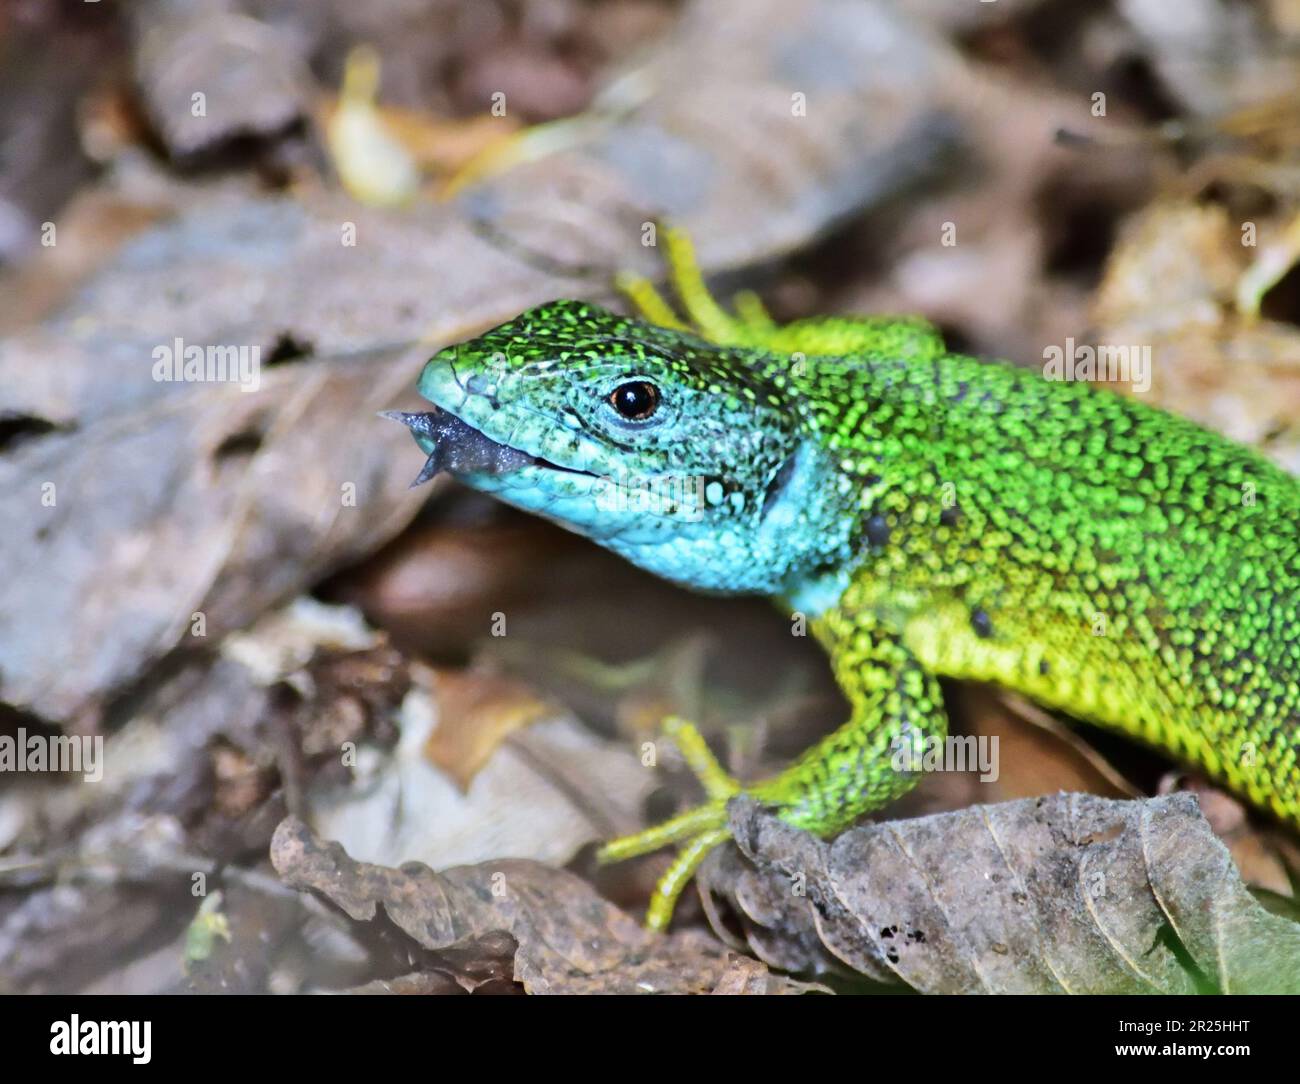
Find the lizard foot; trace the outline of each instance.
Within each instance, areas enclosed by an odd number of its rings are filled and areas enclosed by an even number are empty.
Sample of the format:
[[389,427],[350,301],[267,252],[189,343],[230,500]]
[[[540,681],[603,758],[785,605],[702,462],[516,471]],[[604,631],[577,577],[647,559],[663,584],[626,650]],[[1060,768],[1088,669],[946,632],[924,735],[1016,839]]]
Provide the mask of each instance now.
[[664,930],[669,924],[677,899],[708,853],[728,838],[726,802],[741,791],[742,786],[721,767],[694,725],[677,717],[670,717],[663,723],[663,730],[676,744],[687,764],[700,781],[709,800],[701,805],[644,831],[610,841],[601,848],[596,858],[603,863],[619,861],[651,852],[672,843],[683,844],[678,856],[656,885],[644,921],[649,929]]
[[698,266],[693,245],[688,235],[680,228],[667,228],[664,232],[669,280],[687,318],[681,319],[650,280],[630,272],[616,276],[615,285],[632,303],[644,319],[659,326],[680,331],[691,331],[712,342],[722,345],[740,345],[763,337],[776,329],[776,324],[753,291],[744,291],[733,297],[734,315],[727,312],[710,293]]

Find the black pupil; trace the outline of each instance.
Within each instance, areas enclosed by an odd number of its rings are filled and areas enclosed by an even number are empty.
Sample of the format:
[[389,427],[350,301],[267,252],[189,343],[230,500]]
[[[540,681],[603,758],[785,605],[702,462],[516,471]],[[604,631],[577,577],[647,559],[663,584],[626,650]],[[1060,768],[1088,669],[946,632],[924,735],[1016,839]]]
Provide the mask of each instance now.
[[657,407],[659,399],[658,390],[653,384],[643,381],[634,381],[618,386],[611,396],[612,404],[621,416],[629,420],[642,420],[649,417]]

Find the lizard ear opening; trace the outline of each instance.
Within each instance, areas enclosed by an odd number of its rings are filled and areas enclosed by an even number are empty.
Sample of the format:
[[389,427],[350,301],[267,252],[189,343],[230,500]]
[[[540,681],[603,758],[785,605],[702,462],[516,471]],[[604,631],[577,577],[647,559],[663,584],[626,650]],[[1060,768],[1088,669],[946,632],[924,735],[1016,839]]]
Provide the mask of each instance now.
[[767,488],[764,497],[761,513],[761,518],[766,518],[769,512],[784,491],[794,473],[798,457],[797,452],[788,457],[777,470]]

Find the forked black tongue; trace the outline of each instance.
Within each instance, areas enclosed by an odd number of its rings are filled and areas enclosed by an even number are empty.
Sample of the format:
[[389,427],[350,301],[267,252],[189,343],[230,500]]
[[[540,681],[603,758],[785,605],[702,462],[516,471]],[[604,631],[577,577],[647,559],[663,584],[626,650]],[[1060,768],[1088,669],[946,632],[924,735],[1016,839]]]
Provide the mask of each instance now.
[[444,470],[456,473],[500,473],[535,462],[531,455],[492,440],[457,417],[445,411],[434,410],[429,412],[415,413],[384,411],[379,415],[405,424],[417,438],[421,437],[432,442],[434,446],[419,474],[409,488],[415,488]]

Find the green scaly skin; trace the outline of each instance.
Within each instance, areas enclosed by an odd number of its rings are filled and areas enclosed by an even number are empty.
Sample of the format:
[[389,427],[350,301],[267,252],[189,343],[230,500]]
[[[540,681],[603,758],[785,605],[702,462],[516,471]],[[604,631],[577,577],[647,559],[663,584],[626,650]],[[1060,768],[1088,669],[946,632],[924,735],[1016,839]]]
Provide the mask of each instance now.
[[[825,836],[907,791],[918,778],[897,766],[900,744],[947,733],[938,676],[992,682],[1081,719],[1115,728],[1192,764],[1257,805],[1296,825],[1300,817],[1300,483],[1261,457],[1191,423],[1117,394],[947,352],[934,330],[915,320],[824,319],[777,327],[758,311],[738,320],[685,295],[703,335],[628,319],[581,302],[551,303],[432,358],[419,381],[424,396],[494,442],[538,459],[454,471],[468,484],[590,537],[670,580],[708,592],[765,594],[808,616],[852,708],[851,719],[775,778],[744,788],[790,823]],[[665,926],[677,894],[707,851],[725,837],[725,801],[737,791],[699,742],[695,757],[711,801],[655,829],[609,845],[606,857],[622,858],[675,841],[687,844],[652,902],[650,924]],[[609,478],[640,484],[671,478],[704,500],[642,504],[610,500]],[[627,384],[654,384],[659,399],[650,417],[629,421],[610,397]],[[416,433],[426,453],[437,443]]]

